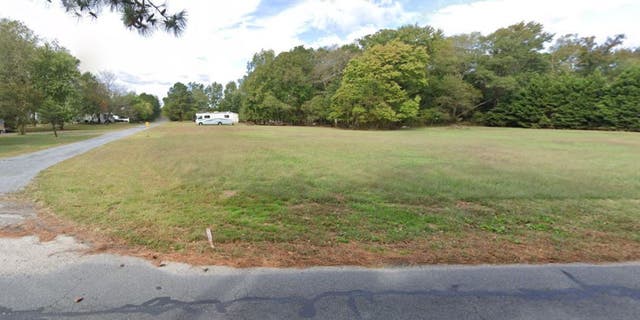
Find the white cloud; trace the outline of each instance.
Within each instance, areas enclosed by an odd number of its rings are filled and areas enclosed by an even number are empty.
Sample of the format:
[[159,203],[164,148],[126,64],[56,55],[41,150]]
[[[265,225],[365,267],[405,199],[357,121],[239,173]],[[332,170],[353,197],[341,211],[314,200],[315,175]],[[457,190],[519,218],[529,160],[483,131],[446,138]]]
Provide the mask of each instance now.
[[319,29],[337,29],[341,31],[350,31],[363,25],[363,24],[385,26],[391,23],[404,22],[413,15],[405,11],[400,3],[388,1],[382,2],[375,2],[359,0],[324,1],[320,0],[308,0],[300,3],[293,7],[286,10],[274,17],[265,21],[266,24],[281,21],[290,26],[293,25],[300,26],[304,29],[314,28]]
[[[261,0],[248,0],[219,2],[207,0],[169,1],[174,9],[186,9],[188,13],[188,25],[184,34],[177,38],[159,31],[148,37],[143,37],[123,27],[118,15],[104,10],[97,20],[87,19],[76,19],[63,11],[57,0],[48,6],[44,0],[21,1],[9,0],[0,0],[1,16],[22,21],[37,34],[51,40],[56,39],[82,61],[80,69],[96,73],[105,70],[121,75],[132,75],[120,77],[120,84],[138,92],[149,92],[163,97],[168,89],[167,83],[196,81],[201,82],[217,81],[223,83],[240,78],[246,70],[246,64],[253,54],[263,49],[273,49],[277,52],[287,50],[297,45],[325,45],[350,42],[356,38],[384,27],[392,22],[401,23],[413,16],[395,1],[342,0],[338,1],[304,0],[270,17],[261,17],[255,12]],[[343,35],[325,35],[325,41],[303,41],[299,35],[314,29],[332,30]]]
[[309,43],[309,46],[316,48],[323,47],[331,47],[329,46],[351,43],[355,40],[363,37],[367,35],[372,34],[380,30],[382,27],[370,25],[366,25],[358,27],[354,30],[342,37],[338,36],[337,34],[333,34],[319,38]]
[[637,22],[640,15],[640,0],[583,0],[579,1],[553,0],[485,0],[470,3],[446,6],[427,16],[426,23],[443,30],[449,35],[477,31],[487,34],[492,32],[499,28],[523,21],[535,21],[543,24],[546,31],[554,33],[558,36],[576,32],[581,36],[596,36],[599,41],[604,41],[609,36],[622,33],[627,34],[626,46],[640,46],[640,30]]

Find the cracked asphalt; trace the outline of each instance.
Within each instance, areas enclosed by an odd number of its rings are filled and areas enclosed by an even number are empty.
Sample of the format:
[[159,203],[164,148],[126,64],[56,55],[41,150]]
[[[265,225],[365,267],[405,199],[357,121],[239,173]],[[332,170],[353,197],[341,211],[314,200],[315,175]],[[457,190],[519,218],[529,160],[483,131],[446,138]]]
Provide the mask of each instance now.
[[587,265],[495,266],[464,267],[458,266],[370,269],[348,267],[297,269],[236,269],[217,267],[201,268],[172,263],[162,268],[153,267],[150,263],[134,258],[100,255],[86,257],[46,272],[5,275],[0,278],[0,319],[506,319],[640,319],[640,267],[637,263],[600,266]]
[[[608,319],[640,319],[640,262],[601,265],[573,264],[486,266],[433,266],[371,269],[354,267],[330,267],[299,269],[200,267],[168,262],[164,267],[157,267],[147,261],[131,257],[111,255],[85,255],[81,253],[86,246],[67,236],[60,236],[49,242],[41,242],[35,237],[0,239],[0,319]],[[14,158],[0,160],[0,194],[16,191],[25,186],[40,171],[58,162],[108,142],[144,130],[137,128],[113,133],[93,139]],[[20,220],[20,211],[29,214],[30,210],[16,210],[7,202],[0,205],[0,223],[5,213],[5,224],[15,223]]]

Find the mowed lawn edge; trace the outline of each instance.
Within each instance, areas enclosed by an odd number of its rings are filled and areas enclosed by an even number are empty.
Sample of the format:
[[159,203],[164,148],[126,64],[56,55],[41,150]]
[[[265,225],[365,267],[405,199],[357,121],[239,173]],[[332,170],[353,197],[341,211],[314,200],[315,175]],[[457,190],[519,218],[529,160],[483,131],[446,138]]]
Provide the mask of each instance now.
[[[29,193],[62,218],[84,230],[83,234],[99,234],[120,245],[157,252],[182,261],[240,266],[294,266],[346,264],[369,265],[439,263],[483,263],[609,261],[634,260],[640,258],[640,153],[640,136],[634,133],[453,127],[390,131],[356,131],[327,128],[247,126],[199,127],[189,123],[170,123],[90,152],[49,169],[40,175]],[[212,228],[215,248],[210,248],[205,235],[205,228]]]

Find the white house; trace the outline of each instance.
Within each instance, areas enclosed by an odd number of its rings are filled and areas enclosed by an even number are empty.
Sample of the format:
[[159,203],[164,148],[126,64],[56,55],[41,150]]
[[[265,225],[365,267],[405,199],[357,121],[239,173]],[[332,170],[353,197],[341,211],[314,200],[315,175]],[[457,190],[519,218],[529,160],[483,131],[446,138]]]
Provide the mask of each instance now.
[[195,121],[206,119],[221,118],[231,119],[232,120],[234,124],[239,122],[239,118],[237,113],[232,112],[228,111],[223,111],[225,112],[214,112],[196,113]]

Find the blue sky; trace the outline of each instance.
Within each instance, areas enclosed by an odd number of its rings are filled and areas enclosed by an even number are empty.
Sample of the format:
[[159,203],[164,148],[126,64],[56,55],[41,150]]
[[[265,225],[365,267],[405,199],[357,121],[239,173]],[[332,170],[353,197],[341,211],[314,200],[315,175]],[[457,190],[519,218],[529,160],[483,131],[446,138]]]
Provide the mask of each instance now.
[[428,1],[406,0],[241,0],[232,1],[210,0],[166,0],[170,9],[186,9],[189,17],[187,30],[181,38],[175,38],[159,31],[149,37],[142,37],[122,26],[118,16],[105,10],[98,19],[77,19],[61,10],[59,0],[49,4],[44,0],[0,0],[0,17],[20,20],[45,39],[58,41],[82,61],[81,70],[94,72],[111,71],[118,77],[118,83],[131,90],[164,96],[171,85],[178,81],[225,82],[243,77],[247,62],[254,53],[262,49],[274,49],[277,53],[299,45],[314,47],[348,43],[382,28],[393,28],[407,24],[430,25],[442,29],[449,35],[477,31],[487,34],[498,28],[522,21],[537,21],[544,24],[546,31],[561,35],[574,32],[584,36],[595,35],[600,42],[617,33],[626,33],[626,46],[640,46],[640,29],[636,21],[640,13],[640,0],[440,0]]

